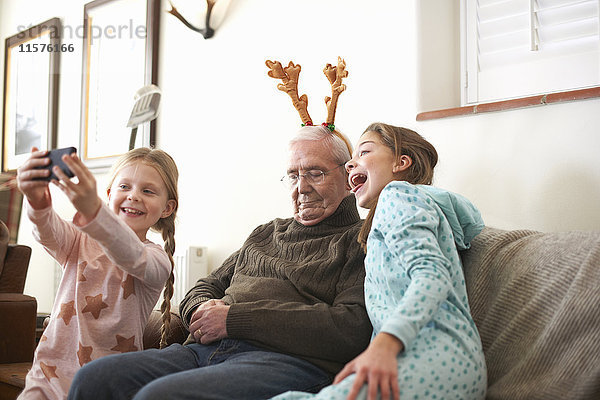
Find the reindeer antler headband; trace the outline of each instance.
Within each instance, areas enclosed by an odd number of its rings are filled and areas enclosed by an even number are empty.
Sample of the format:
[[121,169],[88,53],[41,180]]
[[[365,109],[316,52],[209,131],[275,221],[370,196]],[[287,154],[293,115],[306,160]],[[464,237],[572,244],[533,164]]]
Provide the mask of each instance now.
[[[298,78],[301,70],[301,66],[290,61],[287,67],[283,68],[279,61],[274,61],[266,60],[266,64],[269,69],[268,74],[271,78],[281,79],[282,83],[277,85],[278,89],[287,93],[291,98],[294,106],[298,112],[302,121],[302,126],[312,126],[313,123],[307,109],[308,101],[306,94],[299,96],[298,91]],[[351,155],[352,153],[352,147],[345,137],[335,130],[334,122],[338,98],[341,93],[347,88],[342,82],[342,78],[348,77],[348,72],[345,68],[346,65],[344,60],[338,57],[338,63],[335,67],[330,64],[326,65],[323,71],[331,84],[332,92],[332,97],[325,97],[325,102],[328,112],[326,121],[322,125],[328,127],[332,133],[342,139],[348,148]]]

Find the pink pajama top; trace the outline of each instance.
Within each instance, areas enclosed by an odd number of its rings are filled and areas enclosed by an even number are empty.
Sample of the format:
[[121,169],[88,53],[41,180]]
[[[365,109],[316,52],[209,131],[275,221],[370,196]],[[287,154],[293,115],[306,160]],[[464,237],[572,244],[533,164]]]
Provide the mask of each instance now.
[[51,207],[41,210],[28,209],[28,216],[35,226],[34,236],[63,268],[63,274],[53,307],[50,322],[45,331],[36,350],[33,365],[26,378],[26,388],[18,399],[66,399],[73,376],[84,364],[106,355],[142,350],[143,331],[149,315],[157,302],[171,269],[170,261],[166,253],[160,246],[149,241],[142,242],[131,229],[103,204],[95,219],[85,226],[77,226],[78,214],[71,224],[58,216]]

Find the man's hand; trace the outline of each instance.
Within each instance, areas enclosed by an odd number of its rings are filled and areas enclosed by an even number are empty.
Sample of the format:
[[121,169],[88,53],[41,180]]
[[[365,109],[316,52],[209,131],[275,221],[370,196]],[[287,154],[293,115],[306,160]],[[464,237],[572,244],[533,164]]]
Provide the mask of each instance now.
[[192,334],[197,343],[205,344],[209,344],[213,342],[227,337],[226,324],[227,317],[230,306],[225,304],[222,300],[217,300],[213,299],[205,302],[200,305],[192,315],[190,322],[189,330]]
[[354,400],[365,383],[368,384],[367,397],[368,400],[376,400],[378,391],[381,395],[381,399],[399,399],[397,355],[403,348],[403,343],[394,336],[383,332],[376,336],[366,350],[349,363],[338,373],[333,383],[337,384],[352,373],[356,373],[355,380],[346,400]]

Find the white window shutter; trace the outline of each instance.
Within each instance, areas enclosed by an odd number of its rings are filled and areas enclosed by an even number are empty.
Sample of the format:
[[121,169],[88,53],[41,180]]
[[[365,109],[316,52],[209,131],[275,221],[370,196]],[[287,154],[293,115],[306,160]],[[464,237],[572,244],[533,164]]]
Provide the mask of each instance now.
[[463,26],[466,32],[463,38],[466,84],[463,94],[463,104],[470,104],[508,99],[546,93],[576,89],[600,85],[600,0],[463,0]]

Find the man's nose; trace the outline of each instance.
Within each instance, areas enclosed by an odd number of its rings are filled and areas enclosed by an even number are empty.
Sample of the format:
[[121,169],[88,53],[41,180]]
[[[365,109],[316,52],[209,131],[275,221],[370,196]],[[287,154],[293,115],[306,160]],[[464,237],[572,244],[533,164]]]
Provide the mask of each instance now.
[[299,193],[306,193],[312,191],[312,185],[306,177],[302,175],[299,175],[298,178],[297,189]]

